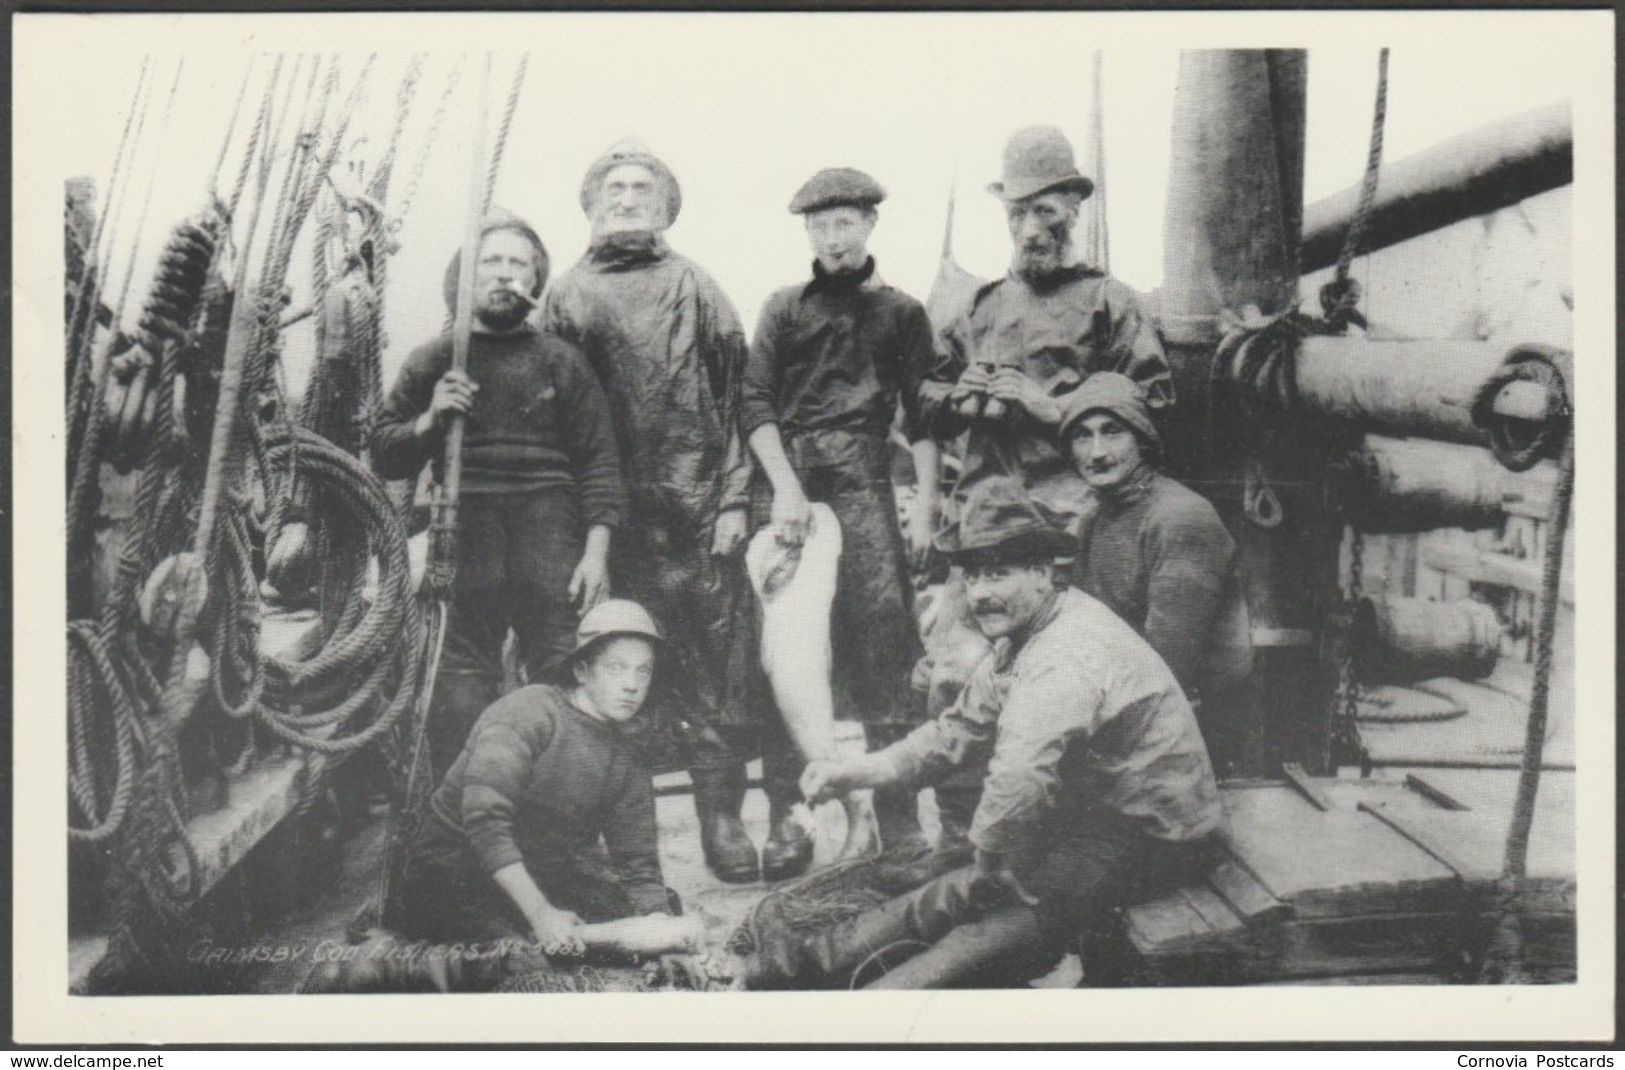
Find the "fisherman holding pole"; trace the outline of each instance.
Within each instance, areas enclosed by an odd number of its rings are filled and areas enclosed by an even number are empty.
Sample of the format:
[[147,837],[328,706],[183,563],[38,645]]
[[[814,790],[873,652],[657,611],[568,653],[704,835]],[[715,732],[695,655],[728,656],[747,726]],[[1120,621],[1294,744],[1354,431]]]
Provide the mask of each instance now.
[[[466,372],[454,369],[451,331],[409,353],[381,411],[372,439],[373,464],[385,479],[414,478],[431,459],[440,480],[447,428],[458,414],[467,419],[457,525],[455,577],[428,730],[435,776],[443,774],[458,753],[474,720],[501,693],[502,649],[510,627],[516,635],[518,658],[531,680],[570,649],[579,614],[607,596],[609,537],[627,509],[613,427],[601,386],[575,346],[528,321],[547,278],[548,256],[540,238],[523,218],[495,209],[481,222],[471,296],[473,320]],[[456,309],[461,253],[447,269],[447,306]]]
[[[770,522],[781,544],[798,547],[808,535],[811,501],[828,503],[840,528],[841,549],[832,611],[833,671],[838,719],[863,721],[871,745],[885,745],[905,733],[924,716],[923,702],[908,686],[911,669],[922,653],[914,617],[908,559],[891,481],[888,433],[900,408],[909,439],[924,438],[918,407],[919,384],[934,362],[932,329],[922,304],[882,281],[867,247],[885,192],[871,176],[851,168],[829,168],[814,174],[793,196],[788,210],[801,216],[815,256],[811,279],[777,290],[764,305],[746,369],[740,423],[760,467],[753,518],[758,526]],[[802,761],[774,745],[764,757],[771,830],[763,853],[764,875],[773,880],[801,873],[811,861],[812,845],[806,832],[791,817]],[[874,804],[882,847],[889,850],[923,842],[913,790],[876,792]]]

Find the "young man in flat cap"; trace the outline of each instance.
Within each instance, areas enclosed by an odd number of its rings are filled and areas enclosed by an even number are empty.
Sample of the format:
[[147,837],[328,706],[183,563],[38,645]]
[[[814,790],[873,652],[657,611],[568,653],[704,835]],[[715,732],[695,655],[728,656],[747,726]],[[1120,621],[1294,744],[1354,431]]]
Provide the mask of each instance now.
[[[918,406],[919,383],[934,362],[932,329],[922,304],[881,280],[867,246],[885,192],[871,176],[850,167],[820,170],[795,193],[788,210],[802,216],[814,256],[811,279],[775,291],[763,308],[746,369],[740,423],[760,468],[755,521],[770,522],[780,543],[799,546],[807,534],[810,501],[827,503],[840,524],[843,545],[832,612],[833,680],[838,718],[865,722],[871,744],[891,742],[919,721],[924,708],[909,686],[909,673],[922,652],[914,616],[907,554],[891,480],[888,432],[899,413],[910,440],[924,437]],[[798,793],[799,763],[774,746],[768,755],[771,832],[762,857],[769,879],[799,874],[811,860],[812,842],[789,814]],[[883,849],[923,841],[912,789],[878,791],[874,799]]]
[[[441,465],[445,428],[456,412],[467,416],[455,579],[443,660],[437,676],[428,731],[434,772],[442,775],[459,752],[475,717],[501,693],[503,644],[512,627],[520,660],[532,680],[571,645],[578,615],[607,596],[610,534],[626,515],[626,502],[613,426],[603,390],[579,349],[550,329],[533,327],[527,318],[546,282],[549,259],[538,235],[521,217],[498,209],[484,221],[477,256],[473,302],[474,324],[466,373],[453,370],[450,331],[409,353],[383,406],[372,436],[373,464],[384,479],[415,478],[427,462]],[[444,290],[448,308],[456,308],[459,253],[448,268]]]
[[[1104,605],[1077,590],[1057,590],[1053,563],[1073,542],[1011,477],[994,476],[976,485],[956,522],[938,537],[938,548],[963,569],[977,626],[994,645],[952,707],[883,751],[850,760],[809,762],[802,785],[813,802],[850,790],[933,783],[965,763],[987,762],[987,775],[970,830],[975,862],[841,924],[801,938],[768,919],[758,919],[759,949],[746,974],[758,988],[798,981],[844,985],[875,949],[914,942],[932,945],[869,986],[889,988],[938,987],[975,978],[998,962],[1037,977],[1088,927],[1099,925],[1116,905],[1155,894],[1195,875],[1210,859],[1210,839],[1223,818],[1216,783],[1193,713],[1170,670],[1144,640]],[[1086,974],[1102,968],[1085,958]]]
[[640,143],[628,139],[614,146],[587,169],[579,200],[593,227],[588,252],[556,281],[547,297],[543,322],[580,346],[604,385],[613,417],[631,505],[610,560],[613,589],[644,604],[668,631],[668,683],[651,700],[653,721],[675,731],[687,752],[706,861],[720,879],[742,883],[759,879],[759,858],[739,816],[746,786],[745,759],[764,712],[753,708],[746,693],[754,654],[750,587],[737,551],[746,532],[751,464],[737,421],[748,344],[735,308],[708,272],[670,248],[664,236],[681,209],[681,188],[667,165]]
[[1259,708],[1251,693],[1251,654],[1248,615],[1237,574],[1236,545],[1210,501],[1157,470],[1162,447],[1143,387],[1118,373],[1100,372],[1069,396],[1059,432],[1078,471],[1094,492],[1095,505],[1084,517],[1072,578],[1076,587],[1104,603],[1139,632],[1170,667],[1195,708],[1215,766],[1222,777],[1263,774]]

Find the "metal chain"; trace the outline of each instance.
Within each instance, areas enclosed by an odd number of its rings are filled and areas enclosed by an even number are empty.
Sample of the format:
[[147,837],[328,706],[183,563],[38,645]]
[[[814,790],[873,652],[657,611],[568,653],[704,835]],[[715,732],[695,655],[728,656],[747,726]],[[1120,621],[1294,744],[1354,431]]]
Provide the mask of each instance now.
[[1357,528],[1351,528],[1349,583],[1347,596],[1343,655],[1340,668],[1336,722],[1333,728],[1333,746],[1356,757],[1360,763],[1362,776],[1369,776],[1372,770],[1371,759],[1359,733],[1359,703],[1360,693],[1353,632],[1355,616],[1363,593],[1363,536]]

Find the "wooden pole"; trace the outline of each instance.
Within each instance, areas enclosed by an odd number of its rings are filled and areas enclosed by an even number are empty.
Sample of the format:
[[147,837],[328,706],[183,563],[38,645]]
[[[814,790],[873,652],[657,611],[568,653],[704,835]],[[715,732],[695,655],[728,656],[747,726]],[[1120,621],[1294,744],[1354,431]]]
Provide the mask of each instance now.
[[[1384,164],[1381,181],[1365,230],[1362,251],[1372,252],[1472,217],[1501,209],[1573,181],[1572,104],[1564,101],[1471,130],[1399,161]],[[1358,207],[1358,183],[1305,209],[1300,269],[1307,274],[1334,264]]]
[[[470,134],[469,169],[469,210],[459,262],[458,291],[452,330],[453,353],[452,370],[466,372],[473,322],[473,288],[485,206],[486,172],[485,133],[488,119],[491,58],[488,52],[484,60],[474,122]],[[441,600],[449,597],[456,566],[457,519],[466,421],[464,415],[454,414],[447,429],[444,447],[443,478],[435,496],[431,523],[430,578]]]
[[[1160,322],[1175,380],[1177,413],[1165,426],[1172,471],[1211,497],[1238,543],[1240,565],[1255,635],[1274,638],[1280,644],[1254,649],[1263,729],[1276,761],[1297,761],[1317,773],[1326,765],[1326,710],[1334,682],[1314,650],[1327,610],[1336,603],[1340,527],[1328,511],[1324,485],[1330,453],[1312,431],[1288,416],[1240,446],[1232,434],[1208,436],[1209,384],[1214,350],[1222,335],[1220,313],[1253,304],[1268,315],[1287,311],[1297,299],[1303,168],[1306,53],[1295,50],[1201,50],[1182,53],[1173,119]],[[1268,488],[1280,503],[1279,522],[1267,527],[1249,518],[1243,500],[1248,485]]]

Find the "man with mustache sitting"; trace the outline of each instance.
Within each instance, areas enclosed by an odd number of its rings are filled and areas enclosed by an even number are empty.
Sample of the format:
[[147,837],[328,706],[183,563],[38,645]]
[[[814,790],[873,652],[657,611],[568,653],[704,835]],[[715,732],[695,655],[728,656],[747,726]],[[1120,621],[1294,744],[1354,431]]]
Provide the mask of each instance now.
[[[995,963],[1037,977],[1080,932],[1105,918],[1112,907],[1167,890],[1205,865],[1222,813],[1214,775],[1190,705],[1166,664],[1133,629],[1099,601],[1079,591],[1056,589],[1053,560],[1073,544],[1010,477],[993,477],[973,488],[960,519],[937,538],[938,549],[963,569],[976,625],[994,644],[953,706],[900,741],[861,758],[809,762],[801,786],[812,803],[852,790],[932,783],[968,764],[987,761],[987,773],[969,833],[975,862],[841,924],[799,940],[781,933],[761,940],[748,976],[756,988],[799,980],[838,984],[882,947],[930,945],[877,982],[875,988],[939,987],[973,978],[984,983]],[[1086,976],[1101,968],[1085,956]]]

